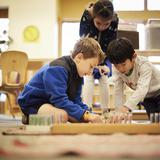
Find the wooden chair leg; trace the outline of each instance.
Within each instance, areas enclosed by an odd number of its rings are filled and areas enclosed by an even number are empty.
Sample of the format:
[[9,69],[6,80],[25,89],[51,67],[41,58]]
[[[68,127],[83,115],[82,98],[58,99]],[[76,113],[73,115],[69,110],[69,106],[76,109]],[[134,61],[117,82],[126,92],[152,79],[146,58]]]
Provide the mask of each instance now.
[[14,115],[11,103],[10,98],[8,93],[6,93],[6,96],[8,100],[9,106],[9,110],[13,118],[15,118],[15,115]]

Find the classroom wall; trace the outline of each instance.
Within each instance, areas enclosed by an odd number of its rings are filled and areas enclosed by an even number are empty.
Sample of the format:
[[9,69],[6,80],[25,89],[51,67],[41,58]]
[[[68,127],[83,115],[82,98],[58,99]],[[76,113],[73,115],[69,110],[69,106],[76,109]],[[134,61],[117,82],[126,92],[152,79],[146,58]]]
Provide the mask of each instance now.
[[[62,21],[79,21],[83,11],[86,6],[91,2],[95,2],[97,0],[0,0],[0,8],[9,7],[9,21],[10,19],[9,28],[9,36],[13,39],[13,43],[9,46],[9,50],[15,49],[24,51],[28,53],[29,58],[36,59],[43,59],[54,58],[61,55],[61,27]],[[134,12],[118,12],[119,17],[120,19],[145,20],[145,21],[150,18],[160,18],[160,11],[150,11],[144,10],[146,11]],[[40,37],[38,41],[31,43],[24,41],[23,34],[24,28],[29,25],[36,25],[40,32]]]
[[90,2],[94,2],[97,0],[60,0],[60,8],[61,14],[59,16],[61,20],[79,20],[83,12],[84,8],[86,8]]
[[[79,20],[85,7],[91,2],[95,2],[97,0],[60,0],[61,6],[61,15],[59,15],[61,20]],[[150,11],[146,10],[144,11],[140,11],[136,12],[134,11],[130,12],[126,11],[125,12],[123,11],[117,12],[119,16],[120,19],[138,20],[142,20],[146,21],[147,19],[154,18],[160,18],[160,11]]]
[[[45,58],[45,59],[57,57],[58,55],[57,47],[58,45],[58,25],[57,21],[58,13],[58,0],[0,0],[0,6],[1,8],[8,7],[9,9],[9,36],[13,39],[13,43],[9,46],[9,50],[20,50],[24,51],[28,53],[29,58],[37,58],[41,59]],[[28,26],[29,25],[34,25],[38,28],[40,33],[40,37],[37,41],[33,42],[29,42],[25,41],[23,36],[23,32],[26,26]]]
[[[58,42],[59,55],[60,57],[62,50],[62,38],[61,40],[62,34],[61,29],[63,20],[64,21],[79,21],[85,8],[87,7],[89,3],[98,1],[96,0],[59,0],[60,5],[59,10],[58,18],[59,30],[59,44]],[[160,11],[149,11],[146,9],[143,11],[121,11],[117,12],[118,14],[119,19],[123,21],[126,20],[140,22],[146,23],[148,19],[152,19],[156,18],[160,19]],[[123,28],[125,27],[124,25]],[[134,25],[133,27],[135,27]],[[120,25],[119,26],[120,28]]]

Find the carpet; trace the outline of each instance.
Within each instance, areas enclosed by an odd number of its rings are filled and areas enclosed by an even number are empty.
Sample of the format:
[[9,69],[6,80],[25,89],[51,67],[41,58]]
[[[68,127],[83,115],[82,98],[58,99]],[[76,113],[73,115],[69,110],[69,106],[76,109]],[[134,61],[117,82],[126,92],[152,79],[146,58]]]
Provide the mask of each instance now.
[[120,134],[104,135],[90,135],[86,134],[72,135],[58,135],[24,136],[8,136],[0,135],[0,157],[25,157],[46,158],[57,157],[67,155],[73,155],[79,157],[98,157],[105,158],[103,157],[110,158],[124,157],[139,158],[156,158],[160,157],[160,135],[129,135],[118,133]]

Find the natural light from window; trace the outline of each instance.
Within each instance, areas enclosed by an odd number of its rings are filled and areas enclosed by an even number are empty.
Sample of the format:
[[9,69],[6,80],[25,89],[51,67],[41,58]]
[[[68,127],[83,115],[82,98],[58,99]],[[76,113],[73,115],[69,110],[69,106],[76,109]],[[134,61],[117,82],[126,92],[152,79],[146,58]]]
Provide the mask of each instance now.
[[[79,38],[79,22],[63,22],[62,27],[62,56],[67,55],[69,55],[72,50],[74,46],[74,45]],[[145,39],[145,33],[144,26],[145,28],[144,24],[140,23],[138,23],[137,26],[137,30],[139,33],[139,41],[140,41],[139,45],[139,49],[142,50],[146,50],[144,49],[145,45],[144,47]],[[149,59],[149,61],[153,62],[158,69],[160,69],[160,65],[158,64],[160,61],[160,56],[152,56],[148,57]]]
[[140,11],[144,10],[144,0],[113,0],[113,3],[115,11]]
[[150,10],[160,10],[160,0],[148,0],[147,3],[147,9]]
[[7,18],[0,18],[0,52],[6,51],[8,48],[8,43],[6,43],[8,40],[8,29],[9,19]]
[[69,55],[73,49],[74,45],[79,38],[79,22],[63,22],[62,25],[62,55]]

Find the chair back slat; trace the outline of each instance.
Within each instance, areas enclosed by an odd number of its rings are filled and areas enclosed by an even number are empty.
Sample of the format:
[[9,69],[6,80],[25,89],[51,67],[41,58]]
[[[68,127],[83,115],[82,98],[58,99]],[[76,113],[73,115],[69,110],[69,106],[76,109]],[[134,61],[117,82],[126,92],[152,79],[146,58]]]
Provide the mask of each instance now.
[[25,52],[17,51],[5,51],[7,52],[2,52],[0,58],[0,65],[2,72],[2,85],[11,85],[12,83],[15,84],[24,85],[26,82],[27,67],[28,63],[28,57],[26,53]]

